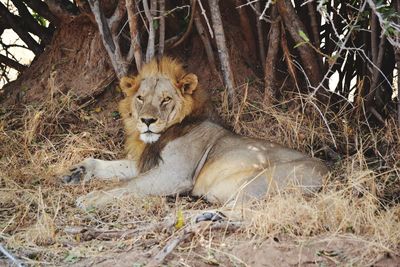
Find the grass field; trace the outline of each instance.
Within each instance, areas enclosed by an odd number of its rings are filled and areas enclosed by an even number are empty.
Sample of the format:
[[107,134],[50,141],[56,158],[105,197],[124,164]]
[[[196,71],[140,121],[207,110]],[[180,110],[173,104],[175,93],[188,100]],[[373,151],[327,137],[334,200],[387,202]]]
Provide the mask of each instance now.
[[140,266],[157,263],[157,255],[166,245],[173,250],[163,261],[171,266],[207,266],[211,265],[232,266],[353,265],[360,266],[375,264],[399,264],[400,220],[400,206],[397,200],[399,193],[400,129],[390,120],[385,127],[376,128],[364,123],[350,123],[348,114],[332,115],[320,109],[310,99],[294,99],[276,106],[262,104],[261,97],[243,85],[244,95],[237,96],[235,108],[227,108],[222,101],[218,111],[224,120],[238,133],[277,142],[327,160],[331,172],[321,192],[309,198],[295,192],[282,192],[245,208],[252,218],[240,225],[230,224],[214,225],[206,222],[198,226],[191,223],[194,216],[203,210],[219,208],[203,201],[186,198],[167,198],[155,197],[122,199],[101,210],[82,211],[75,207],[75,198],[92,190],[114,186],[118,181],[106,183],[97,181],[72,187],[63,185],[58,177],[72,165],[89,156],[107,159],[123,158],[123,135],[121,123],[115,111],[117,102],[104,99],[96,104],[78,106],[70,95],[57,95],[46,100],[45,104],[6,108],[0,111],[0,243],[23,262],[34,265],[121,266]]

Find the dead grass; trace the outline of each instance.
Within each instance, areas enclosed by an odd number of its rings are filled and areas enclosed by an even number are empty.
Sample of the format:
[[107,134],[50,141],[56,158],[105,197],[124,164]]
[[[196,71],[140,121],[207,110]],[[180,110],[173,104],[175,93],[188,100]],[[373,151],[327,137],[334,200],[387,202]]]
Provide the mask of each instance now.
[[[92,260],[129,251],[135,251],[135,261],[139,263],[149,262],[149,255],[154,255],[177,230],[164,228],[162,221],[183,211],[186,217],[191,211],[213,208],[201,201],[193,201],[183,198],[172,200],[161,198],[131,199],[113,204],[104,210],[84,212],[73,206],[77,196],[107,185],[98,182],[75,186],[63,186],[57,177],[71,165],[89,156],[111,159],[122,157],[122,135],[120,122],[113,119],[110,109],[98,110],[95,106],[85,107],[77,106],[70,95],[59,95],[55,97],[51,97],[43,104],[1,110],[0,125],[0,242],[27,263],[58,265],[75,263],[84,258]],[[247,88],[245,97],[237,95],[237,103],[232,110],[220,105],[219,114],[240,134],[271,140],[326,159],[333,170],[323,191],[312,197],[306,197],[295,192],[282,192],[248,208],[254,216],[250,223],[234,234],[223,232],[201,232],[175,252],[173,260],[182,265],[192,265],[195,259],[207,264],[238,265],[247,265],[230,252],[230,248],[237,246],[238,242],[251,242],[273,238],[286,239],[297,244],[303,244],[307,240],[323,240],[328,242],[344,236],[360,242],[358,251],[341,262],[361,265],[373,263],[380,254],[389,253],[397,255],[400,238],[400,207],[396,201],[399,189],[400,132],[393,121],[381,130],[368,131],[368,127],[360,124],[351,124],[344,114],[335,115],[322,112],[324,119],[311,104],[299,105],[299,101],[291,100],[276,106],[266,106],[259,100],[263,98],[250,86],[242,85]],[[89,229],[106,232],[111,231],[122,233],[133,230],[133,234],[126,239],[122,236],[100,239],[84,233]],[[64,229],[75,227],[79,231],[70,233]]]

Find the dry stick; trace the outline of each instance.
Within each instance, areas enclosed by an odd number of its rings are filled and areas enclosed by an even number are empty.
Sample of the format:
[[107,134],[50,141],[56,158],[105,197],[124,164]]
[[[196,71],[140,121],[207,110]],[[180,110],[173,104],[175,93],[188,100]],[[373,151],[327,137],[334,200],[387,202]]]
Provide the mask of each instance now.
[[153,17],[149,9],[148,2],[148,0],[143,0],[143,4],[144,10],[148,23],[149,35],[146,53],[145,61],[146,63],[150,61],[154,56],[155,48],[155,34],[154,30]]
[[185,32],[171,47],[172,48],[176,47],[182,43],[184,42],[189,35],[192,29],[193,24],[194,20],[194,16],[196,11],[196,0],[192,0],[191,5],[191,11],[189,23],[187,28]]
[[134,57],[136,65],[138,72],[141,68],[143,62],[142,61],[142,52],[141,48],[140,41],[137,24],[137,19],[136,6],[133,2],[133,0],[126,0],[126,6],[130,31],[131,41],[131,46],[128,54],[127,61],[131,63],[132,57]]
[[158,53],[159,57],[162,57],[164,53],[165,41],[165,0],[159,0],[160,14],[160,18],[159,37],[159,49]]
[[377,33],[378,29],[377,24],[377,16],[375,15],[373,10],[371,10],[371,15],[370,13],[371,19],[370,17],[371,37],[371,48],[372,60],[376,65],[378,49],[377,42]]
[[[261,62],[264,69],[264,71],[266,66],[265,64],[266,60],[265,57],[264,40],[264,36],[262,26],[262,19],[257,19],[256,22],[257,34],[258,38],[259,54],[260,52]],[[260,4],[258,0],[255,4],[255,7],[257,14],[260,13]]]
[[167,256],[171,254],[176,247],[182,242],[190,238],[199,232],[208,229],[216,230],[221,229],[226,230],[224,231],[231,230],[236,230],[243,224],[240,222],[235,222],[224,221],[220,222],[214,222],[216,223],[208,222],[200,222],[196,224],[187,227],[183,229],[182,233],[177,237],[170,240],[156,255],[145,267],[160,266]]
[[195,26],[198,33],[199,34],[204,46],[208,61],[214,72],[217,69],[216,66],[214,58],[214,56],[210,40],[202,24],[200,16],[197,10],[195,13],[194,20]]
[[216,43],[218,50],[223,77],[225,85],[228,91],[228,95],[231,100],[233,100],[234,92],[234,79],[230,64],[229,56],[226,44],[226,41],[224,31],[222,24],[222,20],[218,3],[218,0],[209,0],[209,4],[215,37]]
[[12,266],[14,266],[14,265],[19,267],[23,267],[23,264],[18,260],[11,254],[0,244],[0,252],[3,254],[13,263]]
[[211,38],[214,38],[214,36],[210,23],[206,14],[206,12],[202,4],[201,0],[198,0],[199,6],[202,12],[201,13],[205,20],[208,27],[208,28]]
[[[266,59],[263,61],[265,62],[264,69],[264,86],[265,84],[264,93],[264,101],[271,100],[271,97],[274,95],[276,78],[276,67],[278,59],[279,52],[280,30],[281,21],[277,14],[277,10],[275,6],[272,8],[271,17],[272,21],[270,29],[269,37],[269,41],[267,55]],[[285,54],[286,58],[288,56],[289,55]],[[289,62],[287,58],[286,61]],[[287,46],[286,41],[285,44]],[[288,63],[288,65],[292,63]]]

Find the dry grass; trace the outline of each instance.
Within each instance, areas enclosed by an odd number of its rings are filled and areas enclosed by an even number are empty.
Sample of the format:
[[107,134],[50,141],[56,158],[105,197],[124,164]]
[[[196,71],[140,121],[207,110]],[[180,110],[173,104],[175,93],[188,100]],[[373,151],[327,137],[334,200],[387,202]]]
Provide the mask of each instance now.
[[[71,95],[62,95],[56,98],[51,98],[42,105],[6,109],[1,111],[0,126],[0,242],[27,263],[58,265],[74,263],[82,258],[94,259],[108,254],[136,251],[135,262],[148,262],[148,253],[154,255],[177,229],[164,227],[163,219],[173,217],[180,211],[189,212],[213,207],[199,200],[194,202],[184,198],[169,200],[162,198],[131,199],[113,204],[103,210],[84,212],[74,207],[74,201],[79,195],[107,186],[99,182],[75,186],[63,186],[57,177],[71,165],[89,156],[111,159],[122,157],[122,139],[120,122],[113,119],[109,109],[102,111],[76,106]],[[334,115],[323,112],[324,119],[313,105],[290,101],[276,106],[264,106],[259,95],[244,84],[245,97],[237,95],[237,104],[231,110],[222,105],[219,111],[224,119],[240,134],[271,140],[327,159],[333,171],[323,191],[312,197],[305,197],[295,192],[282,192],[248,208],[254,216],[250,223],[234,234],[203,232],[196,236],[189,245],[183,246],[175,252],[175,260],[183,265],[189,264],[194,258],[209,264],[217,262],[223,265],[246,265],[226,249],[240,241],[247,242],[277,237],[287,239],[298,244],[308,240],[333,240],[342,236],[359,241],[357,252],[342,262],[359,265],[373,263],[377,256],[387,252],[397,254],[400,238],[400,207],[396,202],[400,154],[400,132],[393,122],[389,122],[386,128],[371,133],[366,126],[348,123],[345,115]],[[134,231],[129,238],[110,237],[113,241],[85,234],[87,228],[101,232],[114,231],[121,233]],[[73,232],[64,230],[73,227],[79,230]]]

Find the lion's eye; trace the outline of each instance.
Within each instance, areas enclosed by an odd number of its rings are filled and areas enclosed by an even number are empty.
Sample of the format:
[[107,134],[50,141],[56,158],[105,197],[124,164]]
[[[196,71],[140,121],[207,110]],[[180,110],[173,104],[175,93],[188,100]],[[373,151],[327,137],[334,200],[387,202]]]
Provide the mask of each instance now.
[[162,100],[162,104],[166,104],[170,102],[172,98],[170,97],[166,97]]
[[140,94],[138,97],[137,95],[137,99],[139,102],[143,102],[143,98]]

